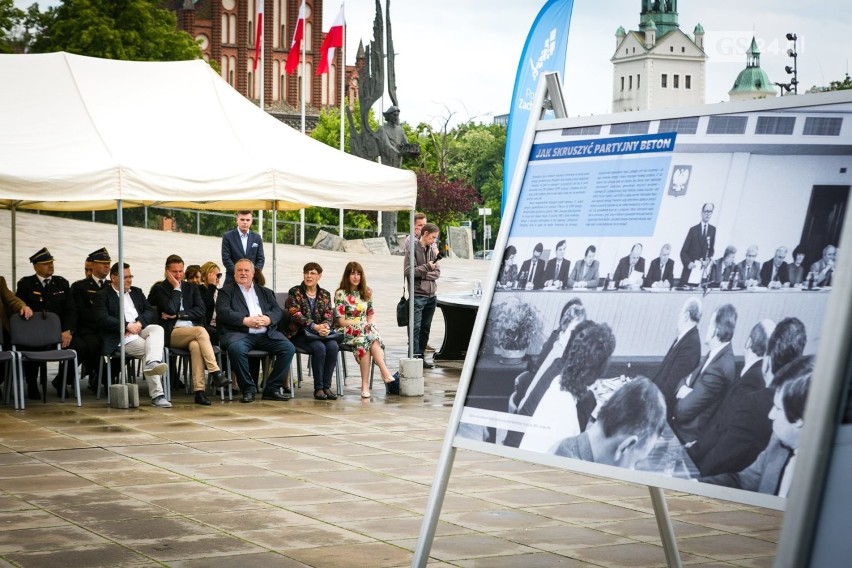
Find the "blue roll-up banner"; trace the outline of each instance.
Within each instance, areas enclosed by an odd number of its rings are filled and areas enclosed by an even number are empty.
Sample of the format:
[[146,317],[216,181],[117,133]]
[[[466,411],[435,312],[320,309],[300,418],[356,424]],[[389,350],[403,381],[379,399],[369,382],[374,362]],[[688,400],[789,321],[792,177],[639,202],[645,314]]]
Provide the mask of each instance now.
[[570,20],[573,4],[573,0],[548,0],[537,16],[528,34],[518,66],[509,115],[506,145],[504,157],[503,188],[501,203],[501,213],[505,208],[507,197],[514,173],[522,140],[531,109],[539,77],[542,73],[557,71],[562,78],[564,74]]

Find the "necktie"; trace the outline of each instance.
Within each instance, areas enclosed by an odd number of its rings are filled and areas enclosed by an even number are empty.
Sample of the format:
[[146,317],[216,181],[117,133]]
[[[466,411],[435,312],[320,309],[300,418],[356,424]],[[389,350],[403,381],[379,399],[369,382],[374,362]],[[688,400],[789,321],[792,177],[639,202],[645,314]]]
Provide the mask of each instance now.
[[101,278],[98,282],[98,285],[101,290],[104,286],[104,280],[102,279]]
[[702,224],[702,239],[703,243],[701,244],[705,244],[706,242],[707,234],[707,230],[706,225]]
[[43,282],[43,286],[45,289],[49,286],[50,280],[50,278],[46,278]]
[[701,358],[697,367],[690,377],[687,383],[688,387],[692,388],[699,375],[701,374],[709,356],[709,353]]
[[561,261],[557,261],[556,266],[554,277],[557,280],[560,272]]

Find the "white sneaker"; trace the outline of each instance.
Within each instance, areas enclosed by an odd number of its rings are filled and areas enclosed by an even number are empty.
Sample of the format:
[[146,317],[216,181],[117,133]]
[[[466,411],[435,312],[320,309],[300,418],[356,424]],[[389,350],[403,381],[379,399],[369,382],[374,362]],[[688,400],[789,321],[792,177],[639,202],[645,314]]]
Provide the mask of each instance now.
[[156,407],[165,408],[171,408],[172,404],[167,400],[164,395],[160,395],[160,396],[153,398],[151,402],[152,406]]
[[151,361],[146,364],[143,374],[146,377],[156,376],[160,376],[164,374],[168,369],[168,365],[165,363],[157,361]]

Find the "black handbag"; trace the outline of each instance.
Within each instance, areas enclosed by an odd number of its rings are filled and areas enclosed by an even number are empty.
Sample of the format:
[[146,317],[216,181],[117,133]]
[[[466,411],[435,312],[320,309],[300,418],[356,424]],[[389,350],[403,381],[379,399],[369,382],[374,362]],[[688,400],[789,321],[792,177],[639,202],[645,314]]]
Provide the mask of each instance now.
[[397,305],[396,312],[396,317],[398,326],[403,327],[407,326],[409,322],[409,311],[408,300],[405,296],[405,287],[403,287],[403,291],[402,296]]
[[334,331],[325,336],[320,335],[313,330],[309,328],[303,328],[306,336],[310,339],[318,339],[324,341],[342,341],[343,335],[338,331]]

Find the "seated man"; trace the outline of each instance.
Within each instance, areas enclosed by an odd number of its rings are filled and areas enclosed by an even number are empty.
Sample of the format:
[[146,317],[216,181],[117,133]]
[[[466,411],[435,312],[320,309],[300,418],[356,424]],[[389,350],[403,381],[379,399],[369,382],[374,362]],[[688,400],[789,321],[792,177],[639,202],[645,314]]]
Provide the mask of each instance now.
[[[111,262],[109,253],[105,247],[89,253],[86,262],[86,278],[75,282],[71,286],[71,293],[77,313],[77,337],[88,345],[89,356],[85,360],[78,354],[80,360],[89,376],[89,390],[94,393],[97,389],[98,359],[101,348],[101,325],[93,309],[94,299],[97,293],[104,288],[109,286],[108,280]],[[105,386],[106,377],[102,378]]]
[[717,259],[712,266],[709,279],[709,286],[714,287],[720,287],[724,289],[729,289],[736,288],[739,277],[737,266],[735,260],[737,250],[735,246],[729,245],[725,250],[722,258]]
[[785,260],[788,250],[786,247],[782,246],[776,250],[774,257],[763,264],[760,273],[761,286],[774,288],[789,287],[788,263]]
[[655,287],[660,287],[671,288],[674,281],[673,276],[674,262],[670,257],[672,247],[668,244],[664,244],[661,248],[659,257],[650,262],[650,267],[642,285],[646,288]]
[[834,272],[837,253],[837,248],[829,243],[823,250],[822,258],[812,264],[810,270],[813,274],[814,285],[819,286],[831,286]]
[[638,461],[644,459],[653,447],[665,426],[665,404],[663,395],[649,379],[640,376],[616,390],[599,411],[597,419],[586,431],[574,437],[564,439],[551,448],[550,453],[562,456],[632,469]]
[[800,370],[803,374],[784,383],[774,395],[773,404],[768,416],[772,423],[772,433],[769,443],[752,464],[737,473],[724,473],[712,476],[698,478],[702,482],[786,497],[790,491],[803,424],[804,412],[812,371],[812,365],[802,365]]
[[708,354],[702,358],[693,373],[681,380],[675,395],[676,402],[673,414],[670,418],[672,428],[683,444],[693,443],[704,429],[724,397],[727,390],[734,379],[735,371],[734,355],[730,343],[734,333],[737,320],[736,308],[730,304],[723,304],[716,309],[710,319],[710,324],[707,329],[706,341],[710,349]]
[[760,280],[760,265],[757,259],[759,250],[756,245],[752,245],[747,248],[745,259],[737,265],[737,270],[739,274],[738,279],[740,288],[748,288],[758,285]]
[[166,280],[154,284],[149,295],[149,302],[156,307],[164,333],[166,344],[183,349],[188,349],[190,353],[192,378],[196,404],[211,405],[205,394],[206,386],[204,372],[206,368],[214,385],[218,387],[225,386],[229,381],[220,371],[209,335],[204,326],[206,310],[197,285],[183,281],[184,271],[184,262],[179,256],[173,254],[166,259],[165,272]]
[[632,247],[628,256],[621,258],[618,264],[613,278],[618,288],[637,288],[641,286],[644,279],[645,265],[645,259],[641,256],[643,247],[640,243],[636,243]]
[[287,401],[291,397],[284,390],[285,378],[295,352],[295,347],[277,328],[283,316],[283,310],[277,303],[273,290],[254,284],[255,268],[249,259],[240,259],[235,264],[235,280],[226,284],[219,292],[216,304],[216,317],[220,335],[220,343],[223,349],[227,350],[232,369],[236,372],[238,382],[243,395],[240,402],[249,403],[254,402],[257,385],[251,378],[248,361],[248,352],[254,349],[267,351],[275,357],[273,368],[263,391],[263,399]]
[[[154,309],[147,301],[141,289],[131,285],[133,277],[130,271],[130,265],[125,262],[123,270],[123,300],[119,288],[119,265],[115,262],[109,272],[111,284],[95,294],[93,306],[96,315],[101,324],[102,354],[109,355],[119,348],[123,340],[125,347],[125,352],[131,356],[143,359],[143,373],[149,385],[149,393],[153,406],[167,408],[173,405],[165,398],[162,384],[162,375],[168,370],[168,365],[162,361],[164,346],[164,333],[162,327],[155,324],[156,316]],[[119,301],[123,301],[125,326],[121,329]]]

